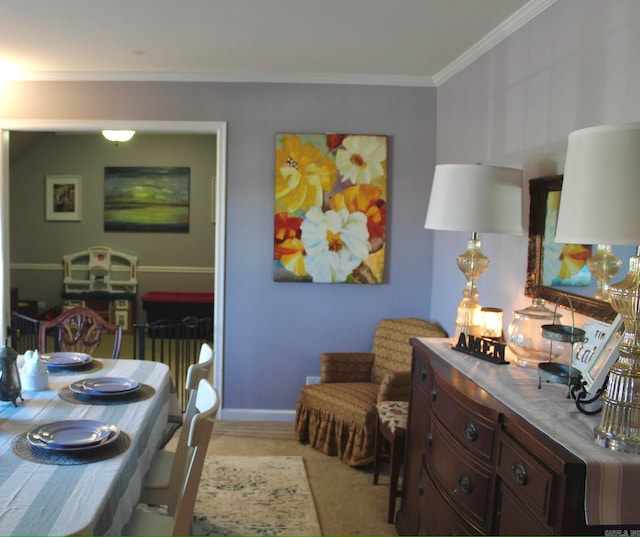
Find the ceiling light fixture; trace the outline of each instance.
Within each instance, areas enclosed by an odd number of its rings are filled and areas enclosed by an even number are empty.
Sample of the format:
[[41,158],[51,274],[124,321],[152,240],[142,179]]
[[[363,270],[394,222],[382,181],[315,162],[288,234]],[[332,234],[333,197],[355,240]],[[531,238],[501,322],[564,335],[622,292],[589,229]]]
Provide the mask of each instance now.
[[108,140],[114,142],[126,142],[130,140],[134,136],[136,131],[132,130],[102,130],[102,135]]

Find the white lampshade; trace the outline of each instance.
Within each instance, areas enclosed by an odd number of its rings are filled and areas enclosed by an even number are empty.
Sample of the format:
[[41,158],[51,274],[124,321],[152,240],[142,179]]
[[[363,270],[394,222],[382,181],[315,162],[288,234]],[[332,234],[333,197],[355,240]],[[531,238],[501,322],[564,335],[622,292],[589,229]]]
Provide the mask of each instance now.
[[430,200],[425,225],[426,229],[489,233],[522,234],[522,171],[518,169],[484,165],[446,164],[436,166]]
[[108,140],[114,142],[126,142],[130,140],[135,134],[136,130],[103,130],[102,135]]
[[582,129],[569,133],[567,153],[555,239],[557,243],[574,244],[603,244],[640,245],[640,211],[638,205],[640,198],[640,123],[617,125],[606,125]]

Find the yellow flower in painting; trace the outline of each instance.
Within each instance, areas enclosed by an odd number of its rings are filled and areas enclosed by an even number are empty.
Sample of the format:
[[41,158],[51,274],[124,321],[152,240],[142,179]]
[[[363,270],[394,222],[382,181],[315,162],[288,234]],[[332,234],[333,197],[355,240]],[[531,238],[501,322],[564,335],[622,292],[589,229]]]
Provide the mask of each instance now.
[[350,212],[363,212],[367,217],[367,225],[370,237],[370,240],[376,238],[384,238],[386,230],[386,204],[382,197],[383,191],[375,185],[367,184],[363,184],[350,187],[332,197],[330,201],[330,208],[336,210],[346,209]]
[[383,165],[386,159],[386,138],[378,136],[347,136],[343,141],[344,149],[339,149],[336,154],[336,163],[341,174],[343,182],[350,180],[354,184],[368,184],[385,174],[385,169]]
[[568,279],[577,274],[585,267],[587,261],[591,255],[591,245],[571,244],[566,244],[563,248],[559,257],[560,261],[560,266],[557,278],[563,280]]
[[275,249],[276,257],[282,264],[285,269],[294,274],[301,276],[307,275],[307,273],[304,262],[305,256],[305,249],[300,239],[295,238],[293,239],[288,239],[277,245]]
[[286,135],[282,138],[281,147],[276,148],[276,155],[275,170],[276,174],[275,187],[275,197],[279,209],[292,213],[299,210],[306,212],[310,207],[322,205],[324,191],[328,192],[332,190],[337,174],[336,166],[332,159],[311,143],[304,143],[299,135]]
[[352,271],[369,255],[370,245],[368,241],[369,235],[366,225],[366,217],[362,212],[350,213],[345,209],[338,211],[329,210],[323,213],[318,207],[313,207],[305,214],[305,219],[301,226],[302,234],[301,238],[306,250],[305,265],[306,270],[312,277],[314,282],[344,282]]

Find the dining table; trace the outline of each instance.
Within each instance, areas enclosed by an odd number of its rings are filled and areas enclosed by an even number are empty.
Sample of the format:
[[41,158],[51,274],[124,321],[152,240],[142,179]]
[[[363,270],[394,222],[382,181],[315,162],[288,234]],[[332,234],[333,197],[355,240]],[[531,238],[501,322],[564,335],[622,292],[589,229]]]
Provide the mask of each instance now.
[[[142,360],[94,358],[78,367],[48,367],[48,389],[40,391],[22,391],[22,401],[0,401],[0,535],[120,535],[139,499],[143,480],[167,424],[172,394],[169,368],[163,363]],[[54,430],[63,439],[66,431],[59,423],[99,423],[111,426],[107,436],[86,449],[61,449],[55,444],[38,445],[43,432]],[[78,387],[99,385],[104,379],[130,383],[132,392],[119,396],[93,397],[94,393],[83,393]]]

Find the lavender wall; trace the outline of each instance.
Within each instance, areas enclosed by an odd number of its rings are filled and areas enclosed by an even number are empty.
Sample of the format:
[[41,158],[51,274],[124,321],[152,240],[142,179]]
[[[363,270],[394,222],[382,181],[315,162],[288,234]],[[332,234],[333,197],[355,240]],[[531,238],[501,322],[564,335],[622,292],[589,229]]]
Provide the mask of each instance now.
[[[438,88],[438,112],[437,163],[482,163],[523,168],[525,184],[525,231],[528,223],[528,179],[563,172],[568,133],[574,130],[598,124],[640,121],[640,32],[640,3],[636,0],[558,0],[537,17]],[[527,236],[518,238],[494,235],[481,236],[484,251],[492,260],[492,264],[479,281],[480,301],[483,305],[501,307],[505,310],[505,326],[513,317],[511,312],[531,303],[523,293],[526,274]],[[435,249],[432,279],[431,316],[451,332],[465,279],[455,268],[455,257],[465,249],[467,236],[461,233],[433,232]]]
[[[292,418],[299,390],[307,375],[319,375],[319,353],[326,351],[370,350],[376,321],[391,316],[429,316],[431,305],[432,239],[423,226],[435,157],[436,112],[436,89],[325,85],[92,82],[85,83],[25,82],[8,84],[0,96],[0,118],[29,119],[117,119],[203,121],[228,121],[227,198],[226,310],[224,404],[226,417]],[[375,286],[278,283],[272,282],[274,149],[276,133],[285,131],[379,134],[389,135],[389,191],[386,284]]]

